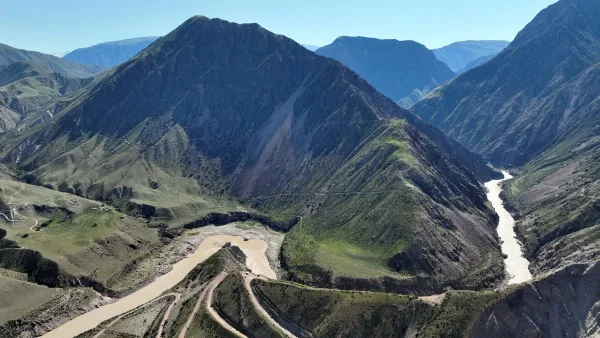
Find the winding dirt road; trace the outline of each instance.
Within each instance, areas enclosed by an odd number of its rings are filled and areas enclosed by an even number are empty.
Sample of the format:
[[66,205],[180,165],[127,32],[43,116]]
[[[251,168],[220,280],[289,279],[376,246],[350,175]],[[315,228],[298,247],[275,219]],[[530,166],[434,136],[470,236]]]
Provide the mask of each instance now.
[[215,320],[224,328],[229,331],[233,334],[241,338],[248,338],[238,331],[223,319],[218,314],[212,307],[213,293],[214,289],[219,285],[228,274],[227,272],[223,272],[216,277],[211,283],[208,288],[207,296],[207,303],[206,307],[207,311],[211,317]]
[[192,311],[188,317],[188,318],[181,331],[178,337],[181,338],[185,338],[187,331],[191,325],[193,320],[193,319],[200,308],[201,305],[204,299],[208,289],[208,286],[204,286],[204,288],[200,295],[199,295]]
[[119,316],[112,321],[105,327],[100,331],[93,336],[93,338],[99,338],[107,330],[119,321],[129,314],[143,308],[156,302],[164,298],[174,296],[175,298],[171,303],[160,325],[158,333],[155,337],[161,337],[163,328],[168,317],[173,307],[180,299],[181,295],[178,293],[169,293],[155,299],[137,308],[123,314]]
[[176,297],[172,303],[170,304],[165,313],[162,320],[156,335],[156,338],[161,338],[163,334],[164,327],[173,308],[180,300],[181,298],[181,294],[177,293],[167,294],[169,295],[173,295]]
[[[18,213],[16,208],[11,207],[11,209],[0,212],[0,215],[4,217],[8,222],[11,222],[13,227],[15,227],[15,222],[24,221],[32,221],[35,223],[29,228],[32,232],[39,231],[38,229],[35,229],[39,223],[37,220],[21,215]],[[4,193],[6,189],[5,185],[3,185],[2,189],[4,196],[8,198],[8,202],[7,205],[9,206],[17,204],[15,201],[15,196],[25,190],[25,184],[21,183],[20,189],[13,193],[12,195],[8,196]],[[9,211],[10,217],[4,213]],[[23,219],[17,219],[17,216],[19,216]]]
[[255,309],[266,319],[275,327],[279,330],[286,336],[291,338],[295,338],[297,337],[281,326],[277,321],[273,319],[270,315],[262,306],[259,302],[254,293],[251,287],[251,281],[256,278],[263,279],[267,278],[257,276],[251,273],[241,272],[242,276],[244,280],[244,285],[247,292]]

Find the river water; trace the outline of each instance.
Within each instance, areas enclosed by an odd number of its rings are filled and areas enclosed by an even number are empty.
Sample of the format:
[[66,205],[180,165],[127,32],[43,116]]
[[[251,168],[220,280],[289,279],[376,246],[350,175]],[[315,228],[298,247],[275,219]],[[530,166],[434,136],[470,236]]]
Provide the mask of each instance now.
[[498,234],[502,242],[501,247],[503,253],[508,257],[504,259],[506,270],[509,277],[508,284],[516,284],[526,282],[533,279],[528,267],[530,263],[524,256],[521,244],[518,240],[514,229],[515,221],[511,215],[504,207],[504,203],[500,197],[502,189],[502,182],[514,178],[508,172],[502,171],[504,178],[501,180],[495,180],[485,183],[487,190],[487,198],[488,198],[499,217],[499,223],[497,229]]
[[192,269],[218,251],[227,242],[239,247],[246,255],[246,265],[254,274],[261,275],[272,279],[276,278],[275,272],[271,269],[265,253],[269,245],[264,241],[255,239],[246,241],[240,236],[217,235],[206,238],[200,245],[196,251],[174,265],[172,270],[166,274],[159,277],[152,283],[129,295],[116,301],[93,310],[77,317],[41,337],[48,338],[61,338],[74,337],[94,328],[104,321],[132,310],[154,299],[183,280]]

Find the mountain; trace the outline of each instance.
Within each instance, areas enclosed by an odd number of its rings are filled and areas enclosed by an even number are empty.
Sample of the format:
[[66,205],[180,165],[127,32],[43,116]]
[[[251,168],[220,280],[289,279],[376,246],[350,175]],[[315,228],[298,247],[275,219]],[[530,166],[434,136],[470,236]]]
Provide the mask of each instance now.
[[467,71],[475,68],[482,65],[495,57],[498,54],[491,54],[489,55],[483,56],[476,59],[468,63],[456,73],[461,74]]
[[128,39],[101,43],[93,46],[77,49],[64,55],[62,59],[89,65],[97,65],[104,69],[110,68],[126,61],[137,54],[157,39],[159,37],[142,37],[138,38]]
[[302,46],[309,50],[314,52],[315,51],[320,48],[320,47],[312,45],[304,44],[302,44]]
[[452,79],[456,75],[445,64],[437,60],[432,52],[422,45],[413,41],[381,40],[377,39],[360,37],[339,37],[331,44],[316,50],[317,54],[338,60],[356,72],[382,93],[395,101],[399,101],[412,94],[416,90],[424,94]]
[[[594,97],[592,93],[585,93],[588,89],[576,83],[577,79],[593,84],[594,65],[600,61],[600,26],[593,15],[598,9],[597,2],[589,0],[564,0],[544,10],[520,32],[510,46],[489,62],[459,76],[450,84],[437,90],[412,108],[413,112],[435,125],[451,136],[498,165],[507,166],[518,166],[524,164],[565,136],[578,130],[594,127],[583,122],[595,118],[595,113],[571,104],[576,103],[564,96],[557,96],[555,92],[570,93],[566,87],[576,88],[587,98],[576,102],[585,103]],[[573,98],[580,98],[578,92]],[[558,35],[560,43],[555,42]]]
[[537,276],[575,263],[592,261],[597,257],[600,211],[599,197],[600,107],[598,96],[600,89],[600,23],[597,19],[600,12],[600,3],[592,0],[562,0],[540,12],[517,36],[508,48],[486,63],[459,76],[447,85],[431,93],[423,100],[412,107],[412,111],[499,166],[517,167],[518,177],[507,184],[505,198],[517,220],[518,233],[524,245],[526,255],[532,262],[531,269]]
[[318,285],[421,293],[441,290],[445,287],[484,288],[500,283],[505,273],[495,228],[495,214],[487,203],[481,182],[498,176],[482,159],[385,97],[351,70],[336,61],[311,52],[284,36],[276,35],[255,24],[240,25],[217,19],[193,17],[122,65],[112,70],[74,101],[50,123],[37,125],[0,141],[0,153],[4,161],[21,170],[23,180],[80,196],[104,200],[130,213],[145,215],[153,226],[200,226],[209,221],[238,219],[247,213],[265,214],[291,230],[285,240],[281,260],[291,278]]
[[83,78],[90,77],[99,73],[101,70],[97,65],[86,65],[66,60],[50,55],[44,54],[37,52],[18,49],[0,43],[0,69],[18,61],[30,61],[37,62],[54,72],[73,78]]
[[18,61],[0,69],[0,133],[6,132],[14,128],[30,113],[41,108],[42,112],[51,117],[56,111],[52,106],[55,101],[77,91],[92,82],[92,78],[83,79],[77,78],[71,78],[54,72],[37,62],[27,61]]
[[499,53],[501,51],[508,46],[510,42],[506,41],[483,40],[481,41],[464,41],[456,42],[438,49],[434,49],[433,51],[437,59],[445,63],[454,71],[460,74],[460,70],[466,67],[467,64],[479,58]]

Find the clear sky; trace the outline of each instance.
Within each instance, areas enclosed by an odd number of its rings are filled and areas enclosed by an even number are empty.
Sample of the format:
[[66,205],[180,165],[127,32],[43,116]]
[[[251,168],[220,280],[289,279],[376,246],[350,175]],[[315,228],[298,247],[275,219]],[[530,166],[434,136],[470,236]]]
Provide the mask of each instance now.
[[285,35],[301,43],[322,46],[328,44],[341,35],[414,40],[422,43],[431,48],[437,48],[455,41],[466,40],[511,40],[541,10],[557,0],[433,0],[420,1],[412,0],[239,0],[21,0],[17,1],[2,1],[0,20],[1,29],[0,42],[15,47],[49,53],[58,53],[103,42],[135,37],[165,35],[192,15],[204,15],[241,23],[255,22],[276,33]]

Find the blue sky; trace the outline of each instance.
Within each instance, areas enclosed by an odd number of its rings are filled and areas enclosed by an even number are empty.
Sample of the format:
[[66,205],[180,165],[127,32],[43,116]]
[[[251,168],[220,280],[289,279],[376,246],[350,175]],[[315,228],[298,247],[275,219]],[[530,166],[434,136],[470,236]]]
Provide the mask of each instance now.
[[171,0],[167,1],[117,0],[22,0],[18,1],[3,1],[0,25],[2,32],[0,42],[16,47],[50,53],[57,53],[102,42],[142,36],[165,35],[188,18],[198,14],[242,23],[255,22],[276,33],[283,34],[303,44],[325,45],[342,35],[413,40],[420,42],[431,48],[437,48],[455,41],[479,39],[494,40],[511,40],[541,10],[557,0],[430,0],[426,1],[388,0],[304,0],[286,1],[278,0]]

